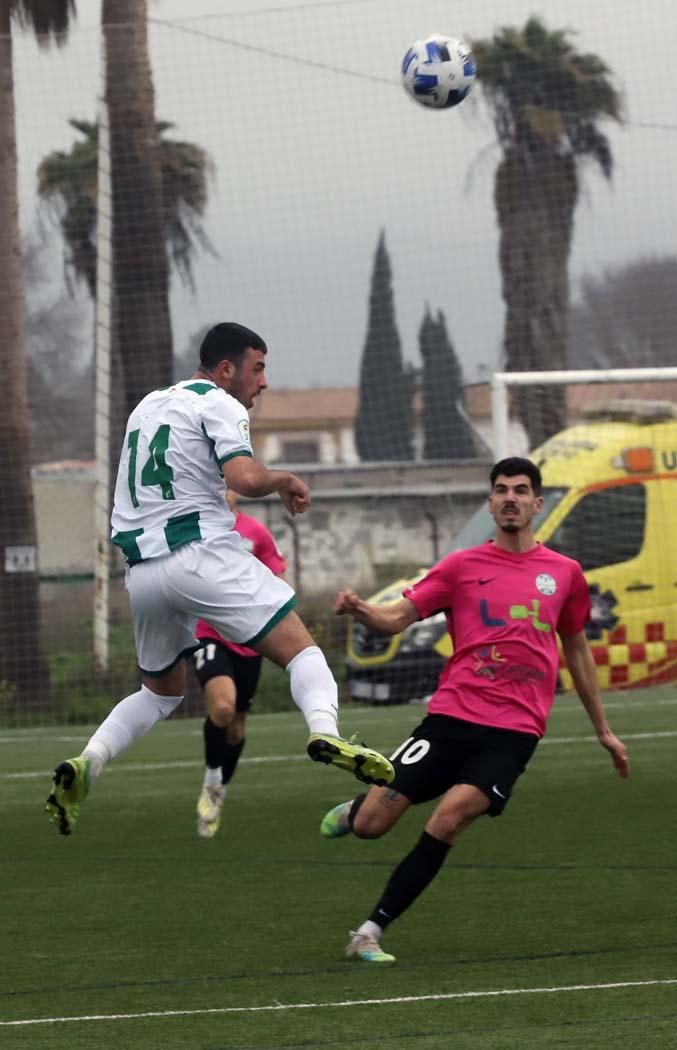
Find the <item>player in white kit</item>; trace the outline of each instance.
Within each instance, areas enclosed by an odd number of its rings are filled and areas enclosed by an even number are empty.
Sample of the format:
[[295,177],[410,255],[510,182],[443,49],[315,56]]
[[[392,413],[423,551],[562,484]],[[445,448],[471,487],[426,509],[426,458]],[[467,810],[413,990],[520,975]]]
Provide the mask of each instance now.
[[324,657],[293,608],[296,600],[292,588],[243,548],[239,535],[231,529],[235,519],[224,498],[224,485],[247,497],[259,497],[277,492],[290,515],[302,513],[311,505],[308,485],[288,471],[267,469],[253,457],[247,410],[265,386],[266,345],[258,335],[243,326],[230,322],[217,325],[206,334],[200,349],[200,366],[192,379],[149,393],[129,416],[118,471],[112,517],[112,540],[124,553],[127,563],[127,580],[141,680],[141,689],[119,702],[91,738],[80,756],[58,764],[46,808],[61,834],[70,834],[78,818],[79,806],[105,765],[125,748],[174,711],[183,698],[185,683],[184,657],[199,647],[194,633],[198,618],[206,621],[230,641],[248,645],[288,670],[292,697],[304,716],[310,732],[307,750],[312,759],[345,768],[367,783],[387,784],[393,777],[393,767],[379,752],[341,739],[337,726],[337,686]]

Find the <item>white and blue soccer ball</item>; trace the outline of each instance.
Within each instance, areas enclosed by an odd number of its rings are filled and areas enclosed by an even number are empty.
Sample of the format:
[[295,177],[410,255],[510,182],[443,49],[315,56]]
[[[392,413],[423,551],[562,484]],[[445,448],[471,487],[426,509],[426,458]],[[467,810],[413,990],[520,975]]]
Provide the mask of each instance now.
[[477,76],[477,66],[470,47],[460,40],[438,34],[434,34],[413,44],[405,54],[401,70],[403,85],[412,98],[424,106],[441,109],[453,107],[463,101],[471,89]]

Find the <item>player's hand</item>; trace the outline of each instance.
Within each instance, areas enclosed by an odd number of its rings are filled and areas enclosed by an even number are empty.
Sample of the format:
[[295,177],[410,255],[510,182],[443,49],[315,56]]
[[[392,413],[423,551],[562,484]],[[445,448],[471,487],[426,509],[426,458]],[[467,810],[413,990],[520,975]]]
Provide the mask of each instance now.
[[291,473],[284,487],[280,490],[279,494],[288,512],[293,516],[303,513],[307,510],[310,505],[310,489],[303,481]]
[[337,615],[352,614],[357,608],[360,602],[360,599],[356,592],[350,589],[346,589],[337,593],[333,602],[333,610]]
[[623,778],[629,777],[629,765],[626,747],[621,740],[614,735],[610,730],[600,735],[599,739],[601,744],[610,754],[613,764],[619,775]]

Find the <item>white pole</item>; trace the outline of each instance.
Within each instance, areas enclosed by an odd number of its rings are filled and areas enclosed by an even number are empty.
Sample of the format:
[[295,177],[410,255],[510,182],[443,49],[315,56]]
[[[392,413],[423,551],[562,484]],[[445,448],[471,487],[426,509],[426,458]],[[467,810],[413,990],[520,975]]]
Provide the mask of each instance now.
[[583,383],[603,383],[677,380],[677,367],[662,367],[650,368],[646,368],[541,371],[525,372],[494,372],[491,378],[491,402],[494,454],[497,459],[509,454],[509,432],[508,387],[546,384],[559,385]]
[[493,430],[493,449],[494,459],[498,460],[508,455],[509,428],[508,395],[504,374],[500,373],[493,373],[491,381],[491,403]]
[[505,383],[515,386],[521,386],[541,384],[595,383],[630,382],[677,379],[677,367],[643,368],[594,370],[572,370],[494,373],[492,377],[492,391],[495,384]]
[[95,492],[95,585],[94,608],[94,655],[97,668],[106,671],[109,661],[110,510],[110,372],[112,313],[112,195],[110,157],[110,140],[106,92],[106,43],[102,32],[101,41],[101,68],[98,113],[97,213],[96,258],[95,352],[95,449],[96,469]]

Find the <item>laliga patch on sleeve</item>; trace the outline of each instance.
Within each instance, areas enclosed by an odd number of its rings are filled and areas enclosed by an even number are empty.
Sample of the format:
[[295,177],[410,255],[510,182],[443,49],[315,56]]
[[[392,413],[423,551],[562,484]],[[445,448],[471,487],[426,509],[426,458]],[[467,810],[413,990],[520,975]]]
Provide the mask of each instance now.
[[241,437],[247,444],[251,444],[250,435],[250,425],[248,419],[243,419],[238,422],[238,429]]

